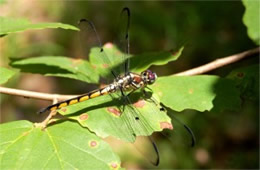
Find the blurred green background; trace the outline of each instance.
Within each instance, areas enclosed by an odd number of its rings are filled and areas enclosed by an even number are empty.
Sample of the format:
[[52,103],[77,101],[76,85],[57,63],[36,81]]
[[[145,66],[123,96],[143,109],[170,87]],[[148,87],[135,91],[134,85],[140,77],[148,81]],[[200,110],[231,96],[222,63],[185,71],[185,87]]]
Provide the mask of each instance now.
[[[242,21],[243,14],[245,9],[241,1],[203,2],[194,2],[190,1],[184,2],[179,1],[173,2],[105,2],[63,1],[41,1],[27,0],[25,1],[4,1],[0,7],[1,15],[16,18],[24,17],[34,22],[61,22],[77,26],[78,19],[87,18],[93,21],[103,43],[114,41],[116,21],[122,8],[126,6],[131,9],[131,26],[130,33],[131,53],[138,54],[145,52],[167,50],[171,49],[176,50],[184,45],[184,51],[179,60],[163,66],[151,68],[160,76],[168,75],[189,69],[207,63],[216,59],[257,47],[247,36],[247,30]],[[255,94],[255,100],[242,99],[241,108],[237,111],[213,112],[200,112],[188,110],[174,114],[193,130],[197,140],[197,145],[193,148],[182,146],[182,139],[169,139],[160,134],[155,134],[154,138],[161,153],[161,163],[159,168],[259,168],[259,161],[259,94]],[[59,29],[44,29],[46,30],[27,31],[23,33],[12,34],[0,39],[1,51],[0,66],[7,66],[9,61],[8,57],[30,57],[46,55],[53,55],[68,56],[74,58],[86,58],[85,50],[87,44],[82,43],[78,32]],[[5,86],[21,89],[50,93],[67,94],[80,94],[95,88],[96,86],[62,78],[44,77],[40,75],[21,74]],[[1,122],[5,122],[22,119],[26,119],[34,122],[43,120],[46,115],[40,115],[32,114],[51,103],[42,101],[11,96],[1,94]],[[141,156],[134,152],[123,144],[115,145],[123,160],[123,167],[140,169],[147,168],[158,168],[152,166]],[[234,69],[259,62],[259,58],[255,57],[207,73],[224,77],[228,75]],[[182,133],[183,130],[176,129],[176,133]],[[110,140],[112,144],[118,141]]]

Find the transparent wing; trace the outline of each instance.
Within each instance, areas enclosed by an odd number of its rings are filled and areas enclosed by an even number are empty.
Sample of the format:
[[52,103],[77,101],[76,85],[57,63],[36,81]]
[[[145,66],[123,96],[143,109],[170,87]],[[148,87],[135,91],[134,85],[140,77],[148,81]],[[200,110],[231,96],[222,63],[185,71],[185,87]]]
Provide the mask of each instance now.
[[86,55],[89,55],[91,48],[95,47],[100,49],[99,50],[101,53],[102,51],[102,44],[100,38],[92,21],[85,19],[81,19],[78,23],[80,30],[80,39],[82,47],[83,50]]
[[[185,146],[194,147],[196,143],[196,139],[194,134],[190,128],[176,117],[174,111],[164,106],[155,99],[155,97],[153,97],[151,92],[148,92],[144,90],[144,95],[147,101],[148,100],[149,100],[159,107],[160,111],[166,113],[171,117],[171,121],[173,126],[172,129],[174,130],[168,130],[167,128],[162,132],[161,133],[169,139],[172,140],[170,141],[178,146],[184,144]],[[167,126],[169,125],[164,125]]]
[[[101,73],[102,77],[107,79],[111,79],[116,78],[114,77],[123,73],[125,74],[129,72],[130,62],[129,58],[130,54],[129,32],[130,24],[130,12],[129,8],[123,8],[120,15],[117,25],[116,30],[117,35],[114,41],[115,46],[109,42],[103,46],[94,24],[90,20],[84,19],[79,20],[80,34],[80,38],[83,45],[82,46],[85,54],[89,55],[90,62],[94,65],[95,69]],[[117,51],[120,50],[121,52]]]
[[[187,148],[190,147],[194,147],[196,143],[196,139],[194,134],[192,130],[185,124],[174,115],[176,113],[169,108],[167,108],[167,111],[172,119],[173,129],[175,130],[171,131],[166,130],[161,133],[168,138],[171,142],[171,143],[177,147],[179,147],[182,145]],[[163,111],[165,111],[164,109]]]
[[[158,120],[152,121],[153,120],[148,120],[148,116],[142,114],[146,114],[143,112],[139,110],[138,106],[134,106],[131,101],[133,101],[137,104],[139,99],[140,102],[140,95],[133,95],[129,97],[127,96],[123,97],[122,99],[125,104],[123,109],[123,113],[121,116],[129,127],[128,128],[132,131],[133,135],[134,136],[138,136],[138,140],[134,143],[134,145],[141,154],[150,162],[154,165],[157,166],[159,163],[159,154],[158,149],[154,141],[149,137],[154,131],[159,131],[163,129],[159,128],[155,128],[157,127],[153,126],[159,122]],[[146,104],[150,113],[146,112],[148,113],[150,117],[154,117],[160,111],[156,110],[153,110],[156,108],[153,103],[147,103]],[[148,105],[151,104],[152,108]]]
[[130,58],[129,60],[130,54],[130,31],[129,33],[130,25],[130,12],[129,8],[125,7],[121,12],[120,17],[117,24],[116,32],[117,36],[114,42],[123,53],[123,54],[121,57],[121,63],[123,63],[121,66],[121,72],[126,74],[127,73],[129,72],[130,62]]
[[[93,66],[100,74],[103,78],[110,79],[108,80],[114,79],[114,75],[120,74],[113,69],[113,72],[112,69],[115,65],[118,62],[114,61],[113,56],[108,56],[102,45],[102,43],[95,27],[93,23],[89,20],[85,19],[81,19],[79,22],[80,34],[80,38],[83,45],[82,46],[84,53],[88,55],[88,58]],[[106,50],[109,51],[109,48]]]
[[156,166],[158,166],[160,161],[159,152],[158,148],[157,148],[156,144],[151,137],[142,136],[138,136],[140,137],[137,137],[135,143],[133,144],[138,151],[151,163]]

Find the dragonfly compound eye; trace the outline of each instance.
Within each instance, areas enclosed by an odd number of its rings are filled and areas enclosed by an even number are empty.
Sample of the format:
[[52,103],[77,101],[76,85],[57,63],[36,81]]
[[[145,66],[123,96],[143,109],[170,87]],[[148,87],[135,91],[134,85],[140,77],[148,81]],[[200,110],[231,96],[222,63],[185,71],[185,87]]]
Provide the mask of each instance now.
[[156,73],[155,73],[150,70],[147,70],[141,73],[142,77],[142,79],[143,79],[145,83],[149,84],[153,84],[155,81],[157,77]]
[[152,72],[149,72],[148,77],[148,84],[153,84],[157,78],[157,77],[156,73]]

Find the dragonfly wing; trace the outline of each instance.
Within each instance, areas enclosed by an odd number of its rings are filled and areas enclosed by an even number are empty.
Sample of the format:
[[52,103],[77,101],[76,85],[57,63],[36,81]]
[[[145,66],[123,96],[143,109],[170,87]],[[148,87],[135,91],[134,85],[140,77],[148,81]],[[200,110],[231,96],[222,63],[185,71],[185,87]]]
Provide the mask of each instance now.
[[133,143],[134,147],[151,163],[156,166],[158,166],[160,161],[159,152],[157,146],[151,137],[142,136],[138,136],[140,137],[137,137],[135,143]]
[[83,50],[86,55],[89,55],[91,48],[96,47],[100,49],[101,52],[102,48],[102,44],[99,36],[96,30],[95,26],[92,21],[91,21],[87,19],[81,19],[78,23],[78,25],[80,29],[80,40],[82,47]]
[[[122,113],[121,117],[126,123],[129,127],[129,129],[131,129],[134,136],[138,136],[137,144],[134,144],[137,149],[145,158],[149,160],[152,164],[157,166],[159,163],[159,154],[158,149],[154,141],[149,137],[153,132],[163,130],[159,123],[163,123],[167,122],[167,121],[162,121],[161,122],[160,117],[155,117],[161,115],[159,108],[153,103],[144,101],[145,100],[135,100],[141,97],[134,93],[136,95],[122,97],[123,102],[125,103],[123,115]],[[168,124],[170,124],[169,119],[168,119]],[[132,101],[134,101],[134,104],[132,104]],[[166,113],[165,116],[167,116]]]
[[196,139],[194,134],[192,130],[185,124],[179,119],[176,117],[174,111],[169,108],[167,108],[167,111],[172,120],[172,125],[173,123],[174,130],[170,132],[171,131],[166,130],[161,133],[168,138],[171,142],[174,145],[178,145],[175,147],[178,147],[182,145],[187,148],[190,147],[194,147],[196,143]]
[[[106,84],[110,80],[123,73],[126,75],[129,71],[130,61],[129,62],[130,52],[129,32],[130,24],[130,12],[129,8],[124,8],[121,12],[117,25],[116,29],[116,33],[117,37],[115,38],[114,42],[119,48],[117,48],[110,43],[106,44],[103,46],[94,24],[89,20],[85,19],[81,19],[79,22],[81,42],[85,42],[81,44],[86,44],[88,48],[83,47],[85,53],[89,55],[89,59],[91,63],[95,68],[99,73],[100,71],[101,76],[107,80]],[[118,51],[121,50],[122,52]]]
[[120,63],[124,63],[121,67],[122,73],[126,73],[125,74],[129,72],[130,62],[130,37],[129,33],[130,35],[129,29],[130,31],[130,12],[129,8],[125,7],[121,12],[120,16],[118,20],[116,31],[117,36],[114,42],[122,52],[124,52],[121,57],[122,62]]
[[87,54],[90,61],[93,66],[101,75],[103,77],[110,80],[114,79],[114,77],[111,73],[113,72],[114,76],[119,74],[119,72],[112,71],[112,69],[116,62],[114,61],[113,56],[108,56],[106,52],[103,47],[101,40],[94,25],[92,21],[85,19],[81,19],[79,22],[80,33],[80,37],[82,44],[86,44],[86,48],[85,46],[81,47],[84,49],[84,53]]
[[[143,90],[143,95],[145,96],[146,100],[149,100],[159,107],[161,112],[167,113],[171,118],[172,125],[173,125],[172,129],[175,129],[172,131],[166,130],[162,132],[163,135],[167,137],[174,143],[184,144],[191,147],[195,146],[196,140],[195,136],[193,132],[189,127],[176,117],[174,111],[167,107],[162,105],[160,102],[158,102],[151,92],[146,92],[148,91]],[[177,140],[180,140],[178,143]]]

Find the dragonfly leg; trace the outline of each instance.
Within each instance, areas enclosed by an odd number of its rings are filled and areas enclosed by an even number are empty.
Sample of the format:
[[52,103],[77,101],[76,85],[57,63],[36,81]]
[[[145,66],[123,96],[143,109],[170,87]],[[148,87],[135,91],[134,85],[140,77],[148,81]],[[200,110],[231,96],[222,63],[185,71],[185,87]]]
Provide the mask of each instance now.
[[[131,94],[133,94],[134,91],[136,91],[134,89],[126,95],[124,92],[122,88],[120,88],[121,93],[124,98],[128,98]],[[129,100],[129,99],[128,100]],[[129,102],[130,102],[130,101]]]
[[111,72],[115,79],[117,78],[117,77],[114,71],[112,70]]
[[132,90],[131,92],[126,95],[125,95],[123,91],[121,91],[121,92],[123,99],[124,103],[123,108],[123,112],[125,107],[125,106],[129,101],[129,95],[130,97],[131,93],[132,95],[135,90]]
[[[153,92],[154,91],[150,88],[146,86],[145,88],[146,88]],[[144,89],[143,88],[143,90],[144,90]]]
[[125,108],[125,107],[127,104],[127,102],[126,97],[127,97],[124,93],[122,87],[120,87],[120,91],[122,96],[123,102],[123,113]]
[[[126,105],[131,103],[130,98],[129,100],[129,95],[130,95],[136,90],[133,90],[129,93],[126,95],[124,93],[122,88],[120,88],[120,89],[124,103],[123,108],[123,112],[124,110]],[[139,119],[138,115],[136,118],[135,116],[135,120],[139,120]]]
[[133,90],[129,93],[126,95],[121,87],[120,90],[124,104],[123,107],[123,112],[125,108],[125,107],[129,102],[130,104],[129,96],[136,90]]
[[132,93],[136,90],[132,90],[131,92],[127,94],[127,98],[128,97],[132,94],[134,94]]
[[[156,104],[158,104],[158,103],[153,97],[152,99],[152,95],[148,94],[147,90],[146,92],[145,89],[142,89],[142,93],[143,91],[144,97],[147,99],[145,100],[150,100],[152,102]],[[149,90],[151,89],[147,87]]]
[[[151,96],[153,95],[149,95],[147,91],[144,90],[146,89],[142,89],[142,91],[147,101],[153,102],[154,104],[160,106],[160,111],[166,111],[166,110],[156,99]],[[150,91],[151,89],[147,87]]]

